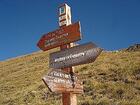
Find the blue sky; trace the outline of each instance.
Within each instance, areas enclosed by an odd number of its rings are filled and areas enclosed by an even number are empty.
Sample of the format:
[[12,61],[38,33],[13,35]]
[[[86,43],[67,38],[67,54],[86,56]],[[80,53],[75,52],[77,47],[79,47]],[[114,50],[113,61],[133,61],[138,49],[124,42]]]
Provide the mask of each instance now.
[[72,23],[79,21],[81,22],[81,26],[83,39],[77,43],[81,43],[79,44],[85,43],[91,41],[95,43],[101,47],[107,50],[115,50],[128,47],[129,46],[136,43],[140,43],[140,0],[0,0],[0,61],[22,55],[31,53],[39,50],[36,44],[42,35],[58,28],[58,9],[57,11],[59,5],[65,2],[70,6],[72,10]]

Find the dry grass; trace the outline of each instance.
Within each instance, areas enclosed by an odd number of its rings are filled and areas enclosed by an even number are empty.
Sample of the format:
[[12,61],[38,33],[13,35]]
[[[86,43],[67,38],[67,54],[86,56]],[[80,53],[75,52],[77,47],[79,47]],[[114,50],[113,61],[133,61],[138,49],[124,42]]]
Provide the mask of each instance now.
[[[95,62],[89,64],[78,66],[76,67],[75,71],[80,77],[84,82],[84,89],[85,93],[82,95],[78,95],[78,105],[140,105],[140,52],[103,52]],[[61,94],[50,93],[47,88],[44,84],[41,79],[47,73],[48,69],[48,57],[50,52],[56,51],[56,49],[48,52],[39,52],[21,57],[0,62],[0,105],[58,105],[62,104],[61,101]]]

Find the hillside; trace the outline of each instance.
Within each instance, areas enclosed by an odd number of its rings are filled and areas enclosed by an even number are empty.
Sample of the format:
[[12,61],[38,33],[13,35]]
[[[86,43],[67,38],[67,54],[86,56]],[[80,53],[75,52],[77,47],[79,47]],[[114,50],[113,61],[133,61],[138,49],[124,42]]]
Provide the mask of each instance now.
[[140,44],[135,44],[131,46],[126,49],[126,51],[140,51]]
[[[97,59],[94,63],[92,63],[76,67],[75,71],[80,77],[84,84],[84,94],[78,96],[78,105],[140,105],[140,51],[133,52],[121,51],[119,52],[103,52]],[[0,105],[60,105],[61,101],[61,94],[50,93],[47,88],[44,84],[41,79],[48,71],[48,57],[49,53],[58,50],[55,49],[48,52],[44,52],[40,51],[35,53],[19,57],[0,62]]]

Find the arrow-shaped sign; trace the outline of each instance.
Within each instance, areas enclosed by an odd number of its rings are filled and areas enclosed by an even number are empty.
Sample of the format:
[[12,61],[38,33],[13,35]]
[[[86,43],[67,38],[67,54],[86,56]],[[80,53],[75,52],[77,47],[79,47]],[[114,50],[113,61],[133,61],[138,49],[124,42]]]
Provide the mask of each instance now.
[[60,69],[58,70],[52,70],[47,76],[43,77],[43,80],[44,82],[48,87],[51,92],[64,93],[70,92],[77,93],[83,93],[83,86],[81,81],[80,83],[80,79],[79,81],[76,75],[73,75],[73,77],[71,77],[71,74],[66,72],[60,70]]
[[52,32],[50,32],[46,34],[42,37],[41,38],[38,43],[37,46],[44,51],[60,46],[66,44],[71,43],[77,41],[81,39],[81,34],[80,30],[81,32],[80,26],[80,22],[77,22],[77,23],[64,27],[63,27]]
[[94,62],[97,57],[99,56],[102,51],[102,49],[98,47],[94,44],[91,42],[89,43],[77,46],[71,48],[56,52],[50,54],[50,67],[53,68],[64,68],[78,65],[83,64]]

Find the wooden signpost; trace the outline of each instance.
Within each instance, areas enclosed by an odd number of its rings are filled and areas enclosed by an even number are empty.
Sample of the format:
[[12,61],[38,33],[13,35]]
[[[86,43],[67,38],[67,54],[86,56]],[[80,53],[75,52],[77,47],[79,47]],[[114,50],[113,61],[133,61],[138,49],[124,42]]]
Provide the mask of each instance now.
[[72,24],[71,21],[71,8],[66,4],[64,4],[59,7],[59,29],[56,30],[52,32],[50,32],[42,36],[37,45],[41,50],[46,51],[53,48],[60,47],[60,51],[51,53],[50,56],[50,58],[49,67],[52,68],[48,75],[44,76],[43,79],[42,79],[52,93],[53,92],[62,93],[62,101],[63,105],[77,105],[77,99],[76,94],[80,94],[83,93],[83,87],[82,83],[78,78],[78,77],[74,72],[74,67],[71,67],[77,65],[84,64],[92,62],[94,62],[98,56],[99,56],[102,51],[103,50],[96,45],[92,43],[91,42],[86,44],[80,45],[74,47],[72,43],[73,42],[80,40],[81,40],[81,31],[80,22],[79,22]]
[[96,46],[96,45],[92,43],[89,43],[85,44],[77,46],[67,49],[66,49],[62,51],[55,52],[50,54],[50,67],[53,68],[64,68],[78,65],[83,64],[89,63],[95,61],[95,60],[100,54],[102,50],[102,49]]
[[40,40],[37,45],[37,46],[44,51],[57,47],[61,46],[62,45],[69,44],[69,43],[77,41],[81,39],[81,35],[80,28],[81,30],[80,26],[80,22],[78,22],[73,24],[72,24],[68,26],[61,28],[58,29],[52,32],[46,33],[48,34],[43,35],[43,38],[42,36]]
[[[71,24],[71,12],[70,7],[66,4],[64,4],[59,7],[59,24],[60,28],[66,27],[67,26]],[[63,105],[77,105],[77,99],[76,94],[70,93],[62,93],[62,101]],[[62,50],[72,47],[74,46],[71,46],[71,43],[69,43],[65,45],[61,45],[60,48]],[[74,74],[72,73],[74,73],[74,68],[70,67],[69,68],[65,68],[61,70]],[[61,19],[60,18],[64,17],[65,18]]]
[[74,93],[83,93],[83,87],[82,83],[74,73],[72,77],[71,74],[68,72],[61,71],[60,69],[54,69],[52,70],[51,70],[49,74],[47,76],[43,77],[43,80],[44,82],[48,87],[51,92],[64,93],[71,93],[69,92]]

